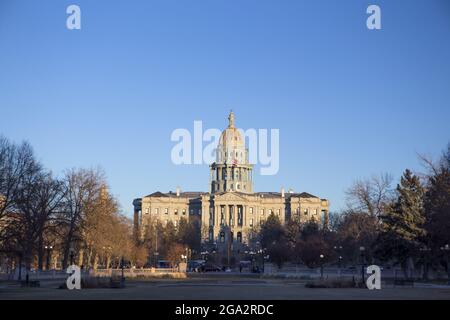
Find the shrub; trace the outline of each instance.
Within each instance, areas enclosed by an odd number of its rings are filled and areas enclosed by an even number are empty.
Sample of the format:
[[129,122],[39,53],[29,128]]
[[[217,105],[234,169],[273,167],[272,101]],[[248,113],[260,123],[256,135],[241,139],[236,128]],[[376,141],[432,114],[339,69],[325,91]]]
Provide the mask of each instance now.
[[354,288],[358,287],[356,282],[352,279],[331,279],[327,280],[318,280],[310,281],[304,285],[307,288]]

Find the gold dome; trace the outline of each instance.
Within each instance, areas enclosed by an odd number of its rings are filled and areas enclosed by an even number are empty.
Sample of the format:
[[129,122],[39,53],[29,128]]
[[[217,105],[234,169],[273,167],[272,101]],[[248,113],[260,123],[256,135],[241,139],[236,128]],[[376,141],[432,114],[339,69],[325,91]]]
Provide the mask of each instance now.
[[235,117],[233,112],[231,110],[229,117],[229,124],[227,128],[223,131],[219,140],[219,148],[223,150],[243,149],[245,145],[244,141],[240,132],[235,126]]
[[229,117],[229,124],[227,128],[223,131],[220,137],[217,150],[217,163],[226,163],[243,164],[247,163],[247,152],[245,146],[245,141],[242,136],[240,131],[235,127],[235,117],[233,112],[231,110]]

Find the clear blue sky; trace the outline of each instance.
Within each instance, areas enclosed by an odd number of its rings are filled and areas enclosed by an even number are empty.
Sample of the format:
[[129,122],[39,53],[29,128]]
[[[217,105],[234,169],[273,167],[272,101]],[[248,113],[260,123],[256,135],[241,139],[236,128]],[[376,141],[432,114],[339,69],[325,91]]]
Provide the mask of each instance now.
[[[0,0],[0,133],[15,141],[29,140],[42,162],[59,175],[65,168],[101,166],[105,170],[113,193],[120,199],[124,212],[130,216],[132,199],[159,190],[174,190],[178,184],[183,190],[208,191],[208,166],[174,166],[170,159],[170,134],[174,128],[192,129],[194,120],[203,120],[205,127],[224,128],[229,109],[235,110],[237,125],[244,128],[279,128],[281,141],[280,170],[276,176],[255,176],[255,190],[260,191],[279,191],[282,185],[331,199],[332,211],[345,206],[344,191],[355,179],[383,172],[391,172],[397,179],[405,168],[421,169],[416,152],[437,156],[450,139],[450,2],[445,0],[425,1],[290,1],[234,0],[146,1],[54,0],[42,1]],[[382,31],[369,31],[366,27],[366,9],[369,4],[379,4],[382,11]],[[82,12],[82,31],[66,30],[66,6],[78,3]]]

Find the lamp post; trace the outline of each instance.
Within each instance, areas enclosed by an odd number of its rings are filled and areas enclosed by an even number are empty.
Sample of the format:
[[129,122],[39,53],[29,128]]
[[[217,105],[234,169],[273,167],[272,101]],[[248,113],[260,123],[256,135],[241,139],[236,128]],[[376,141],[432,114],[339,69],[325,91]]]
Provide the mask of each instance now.
[[22,259],[23,255],[21,251],[19,254],[19,271],[18,280],[21,281],[22,279]]
[[53,248],[53,246],[49,245],[47,245],[43,248],[45,248],[47,252],[46,269],[47,270],[51,269],[50,268],[50,261],[51,251]]
[[158,228],[155,228],[155,245],[154,252],[155,264],[155,268],[158,268],[158,258],[159,254],[158,249]]
[[256,249],[257,247],[256,254],[259,254],[261,256],[262,268],[262,273],[264,273],[265,267],[265,250],[262,245],[260,241],[257,241],[256,244]]
[[360,247],[361,259],[361,263],[362,265],[361,270],[362,282],[364,285],[365,281],[365,251],[365,247],[363,246]]
[[154,267],[157,268],[158,268],[158,260],[159,252],[155,251],[157,252],[154,252]]
[[[187,263],[188,259],[187,255],[182,254],[181,256],[182,262],[183,260],[186,264],[186,269],[187,267]],[[180,266],[178,263],[178,269],[179,273],[181,271]],[[184,272],[186,272],[185,270]]]
[[429,253],[431,250],[432,249],[426,246],[424,246],[419,249],[419,250],[423,258],[423,266],[424,264],[423,273],[423,278],[424,280],[428,280],[428,267]]
[[324,272],[323,267],[324,255],[322,254],[320,254],[320,266],[321,278],[323,281],[323,274]]
[[75,251],[72,245],[69,250],[70,254],[70,265],[73,265],[74,261],[74,251]]
[[442,251],[443,251],[445,257],[447,270],[448,278],[448,285],[450,285],[450,273],[449,256],[450,248],[449,244],[447,244],[439,249]]
[[264,275],[265,264],[265,260],[264,249],[261,249],[257,252],[260,253],[262,260],[262,272]]
[[121,260],[121,287],[125,286],[124,285],[125,280],[124,273],[124,258],[122,255]]
[[341,252],[343,248],[342,246],[334,246],[334,249],[338,255],[338,272],[340,277],[341,275],[341,265],[343,257],[342,258]]

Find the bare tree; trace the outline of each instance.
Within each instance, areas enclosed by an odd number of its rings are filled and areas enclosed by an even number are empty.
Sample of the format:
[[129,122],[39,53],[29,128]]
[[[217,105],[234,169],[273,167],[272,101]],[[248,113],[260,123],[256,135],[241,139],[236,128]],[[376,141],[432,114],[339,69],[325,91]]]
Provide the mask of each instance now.
[[[31,146],[25,142],[18,146],[17,146],[4,137],[0,135],[0,221],[6,218],[6,215],[16,211],[15,203],[14,202],[19,188],[28,175],[33,173],[36,169],[36,163]],[[0,240],[4,239],[5,228],[0,228]]]
[[[28,175],[24,182],[20,185],[15,199],[15,203],[17,207],[17,212],[15,215],[15,226],[18,231],[22,232],[24,251],[24,257],[28,268],[30,264],[35,249],[37,253],[38,263],[38,268],[42,270],[43,264],[45,240],[46,232],[51,225],[51,221],[54,217],[54,215],[59,208],[63,194],[62,182],[53,178],[50,172],[45,172],[42,168],[37,167],[35,172]],[[16,226],[20,224],[20,229]]]
[[12,253],[19,256],[20,261],[24,257],[27,267],[30,267],[33,251],[33,247],[37,229],[36,224],[37,210],[33,210],[33,205],[31,197],[35,197],[37,191],[36,184],[42,171],[42,167],[35,159],[31,146],[27,143],[23,143],[19,146],[14,145],[4,138],[0,138],[1,157],[0,164],[0,184],[2,200],[0,206],[0,219],[3,225],[0,231],[0,236],[3,241],[3,247],[8,249]]
[[346,192],[348,208],[354,211],[365,212],[371,215],[378,217],[383,211],[384,206],[392,201],[393,197],[393,190],[391,186],[392,180],[392,176],[388,174],[382,174],[378,176],[373,176],[368,179],[357,180]]
[[63,231],[62,248],[62,253],[63,257],[62,264],[63,268],[67,267],[70,253],[72,249],[75,249],[75,245],[82,239],[82,229],[86,219],[86,209],[98,198],[101,187],[104,183],[103,175],[97,170],[74,169],[67,172],[65,178],[65,188],[64,197],[62,201],[63,209],[58,218],[58,221]]

